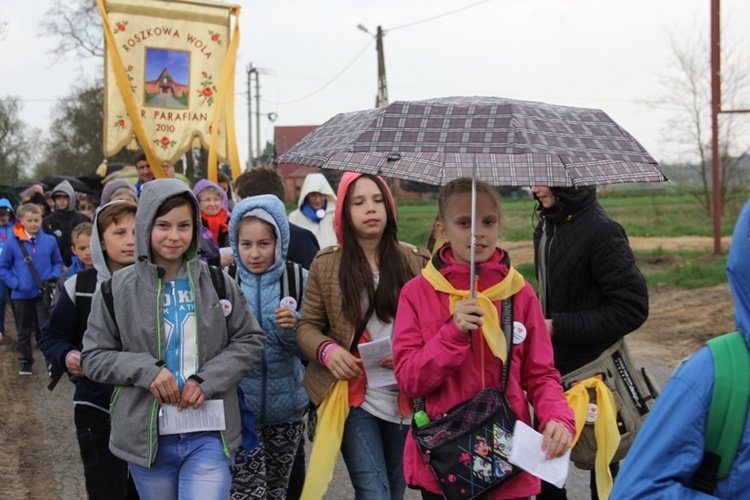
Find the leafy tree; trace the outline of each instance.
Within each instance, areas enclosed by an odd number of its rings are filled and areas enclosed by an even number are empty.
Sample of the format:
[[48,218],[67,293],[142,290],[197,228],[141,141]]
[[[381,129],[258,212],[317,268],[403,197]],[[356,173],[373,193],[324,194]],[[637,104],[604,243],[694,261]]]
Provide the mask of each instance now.
[[0,100],[0,184],[10,185],[14,186],[27,177],[25,173],[30,173],[30,167],[34,154],[36,141],[33,139],[38,135],[38,131],[31,129],[20,119],[19,114],[21,108],[20,99],[16,97],[8,97]]
[[[103,107],[104,91],[102,82],[98,81],[92,84],[82,84],[76,87],[67,95],[59,99],[55,107],[49,130],[49,137],[46,144],[44,161],[38,165],[37,176],[42,177],[46,175],[63,174],[79,176],[92,173],[100,164],[104,158],[103,149],[103,126],[104,114]],[[113,162],[120,161],[128,163],[132,160],[133,153],[124,149],[108,160]]]
[[[680,176],[684,179],[677,182],[684,190],[694,196],[709,217],[712,211],[711,82],[711,66],[708,52],[710,47],[704,30],[694,29],[681,35],[670,35],[673,59],[659,79],[663,91],[650,104],[673,110],[664,127],[663,138],[676,146],[678,151],[675,163],[684,165],[688,175]],[[719,154],[721,159],[720,190],[722,213],[729,203],[745,196],[744,186],[748,177],[741,160],[750,150],[747,145],[748,118],[738,114],[720,114],[719,119]],[[747,106],[741,102],[750,89],[748,68],[740,62],[744,60],[732,47],[722,47],[722,83],[721,88],[723,109],[739,109]]]

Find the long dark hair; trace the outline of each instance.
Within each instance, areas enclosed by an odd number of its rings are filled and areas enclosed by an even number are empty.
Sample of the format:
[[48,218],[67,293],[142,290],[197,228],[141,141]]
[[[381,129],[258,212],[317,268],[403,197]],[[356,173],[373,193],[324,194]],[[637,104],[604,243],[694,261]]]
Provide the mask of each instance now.
[[[374,305],[374,312],[383,323],[390,323],[395,316],[400,291],[404,284],[414,276],[410,269],[407,258],[401,253],[397,233],[396,214],[388,188],[381,179],[370,175],[362,175],[349,185],[346,192],[343,213],[339,214],[342,225],[342,255],[339,273],[339,283],[343,299],[343,313],[352,323],[357,324],[363,320],[364,312],[362,306],[362,289],[364,288],[369,304]],[[363,251],[357,242],[349,208],[354,185],[361,179],[369,179],[375,182],[382,194],[386,208],[387,220],[385,228],[377,249],[380,272],[379,284],[376,290],[372,276],[372,271]]]

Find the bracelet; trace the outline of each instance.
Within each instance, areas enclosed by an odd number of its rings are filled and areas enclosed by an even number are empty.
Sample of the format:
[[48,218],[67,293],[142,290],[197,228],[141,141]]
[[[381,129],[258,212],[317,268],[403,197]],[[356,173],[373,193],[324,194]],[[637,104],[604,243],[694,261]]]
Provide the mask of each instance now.
[[340,346],[334,343],[332,343],[326,346],[325,346],[321,353],[321,361],[323,365],[327,366],[329,357],[333,351],[340,348]]

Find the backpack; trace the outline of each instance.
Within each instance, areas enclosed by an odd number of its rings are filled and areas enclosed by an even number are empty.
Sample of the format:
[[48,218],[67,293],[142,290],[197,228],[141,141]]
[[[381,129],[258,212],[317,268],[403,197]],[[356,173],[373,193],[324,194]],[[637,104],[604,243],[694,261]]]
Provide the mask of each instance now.
[[714,363],[714,382],[706,428],[703,460],[693,478],[693,489],[712,495],[717,481],[728,476],[742,438],[748,411],[750,387],[747,382],[750,377],[750,354],[742,333],[734,332],[707,341]]
[[[287,260],[280,281],[280,301],[287,297],[293,297],[296,302],[296,311],[300,311],[303,291],[303,268],[301,264]],[[227,267],[227,273],[239,283],[241,283],[241,279],[237,273],[236,263],[234,262]]]

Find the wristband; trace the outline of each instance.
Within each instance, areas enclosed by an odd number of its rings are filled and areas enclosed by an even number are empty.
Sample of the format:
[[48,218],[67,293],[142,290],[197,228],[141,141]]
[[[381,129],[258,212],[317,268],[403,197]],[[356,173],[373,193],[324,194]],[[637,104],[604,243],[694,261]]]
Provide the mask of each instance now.
[[334,343],[331,343],[325,347],[321,353],[321,360],[324,366],[328,366],[328,360],[332,352],[336,350],[337,349],[341,348],[340,346]]

